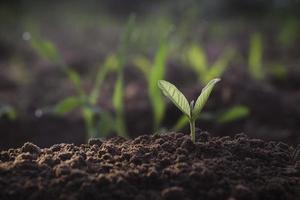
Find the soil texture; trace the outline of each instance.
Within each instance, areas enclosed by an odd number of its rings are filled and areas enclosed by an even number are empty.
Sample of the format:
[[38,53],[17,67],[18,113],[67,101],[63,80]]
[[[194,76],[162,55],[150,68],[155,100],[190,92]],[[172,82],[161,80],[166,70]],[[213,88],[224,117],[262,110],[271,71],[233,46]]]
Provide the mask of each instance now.
[[202,132],[198,137],[195,144],[190,140],[189,136],[181,133],[174,133],[151,135],[143,135],[131,140],[116,137],[103,141],[99,139],[91,139],[88,144],[76,145],[63,143],[42,149],[31,143],[25,143],[22,147],[0,152],[0,200],[15,199],[46,199],[131,199],[139,200],[154,199],[168,199],[172,200],[181,199],[191,200],[195,199],[218,200],[222,199],[235,200],[266,200],[270,199],[293,200],[300,198],[300,173],[299,146],[295,148],[281,142],[268,142],[258,139],[252,139],[243,134],[239,134],[232,137],[212,137],[207,133]]

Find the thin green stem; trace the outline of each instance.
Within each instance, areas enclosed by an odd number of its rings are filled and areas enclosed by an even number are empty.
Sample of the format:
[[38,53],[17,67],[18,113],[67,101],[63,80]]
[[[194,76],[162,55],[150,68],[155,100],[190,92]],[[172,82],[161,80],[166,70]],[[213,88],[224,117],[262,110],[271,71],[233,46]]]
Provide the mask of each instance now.
[[191,119],[190,122],[190,128],[191,134],[190,132],[192,142],[195,143],[195,120]]

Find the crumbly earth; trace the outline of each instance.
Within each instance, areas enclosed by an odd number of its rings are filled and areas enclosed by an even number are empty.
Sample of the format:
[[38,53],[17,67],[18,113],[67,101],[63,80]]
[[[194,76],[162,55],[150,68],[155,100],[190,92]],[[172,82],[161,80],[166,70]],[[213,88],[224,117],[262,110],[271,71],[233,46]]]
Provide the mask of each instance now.
[[191,200],[195,199],[216,200],[226,199],[231,200],[266,200],[270,199],[289,200],[300,199],[300,170],[299,149],[291,147],[283,143],[267,142],[257,139],[251,139],[243,134],[239,134],[234,137],[211,137],[206,133],[202,133],[197,137],[197,141],[194,145],[187,135],[180,133],[170,133],[159,135],[144,135],[132,140],[128,140],[118,137],[103,141],[96,139],[91,139],[88,144],[77,146],[70,144],[58,144],[48,148],[42,149],[31,143],[26,143],[20,148],[0,152],[0,200],[6,200],[11,199],[15,200],[24,199],[50,200],[57,199],[111,199],[150,200],[160,199],[173,200],[182,199]]

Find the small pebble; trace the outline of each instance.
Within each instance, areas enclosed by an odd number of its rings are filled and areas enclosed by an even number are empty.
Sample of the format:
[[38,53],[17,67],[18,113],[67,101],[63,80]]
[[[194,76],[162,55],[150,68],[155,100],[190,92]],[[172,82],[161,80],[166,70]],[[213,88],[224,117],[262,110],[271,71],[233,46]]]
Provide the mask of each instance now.
[[36,145],[29,142],[27,142],[22,146],[21,151],[25,153],[26,152],[28,152],[34,154],[39,154],[41,151],[41,149]]
[[88,142],[89,145],[92,146],[94,145],[101,146],[103,142],[102,141],[101,139],[97,138],[90,138]]

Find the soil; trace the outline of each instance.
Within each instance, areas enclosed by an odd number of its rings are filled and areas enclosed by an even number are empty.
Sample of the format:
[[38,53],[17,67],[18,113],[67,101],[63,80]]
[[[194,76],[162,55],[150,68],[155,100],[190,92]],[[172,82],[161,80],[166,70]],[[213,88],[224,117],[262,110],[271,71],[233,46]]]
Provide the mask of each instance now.
[[78,145],[61,143],[48,148],[42,149],[31,143],[25,143],[22,147],[0,152],[0,199],[4,200],[13,199],[109,199],[134,199],[138,200],[149,199],[200,199],[215,200],[224,199],[237,200],[241,199],[250,200],[260,199],[265,200],[271,199],[294,200],[300,198],[300,160],[299,156],[300,146],[296,148],[281,142],[268,142],[258,139],[252,139],[243,134],[239,134],[232,137],[211,137],[206,131],[198,135],[195,145],[186,134],[174,133],[150,135],[143,135],[131,140],[116,137],[103,141],[99,139],[91,139],[88,144]]

